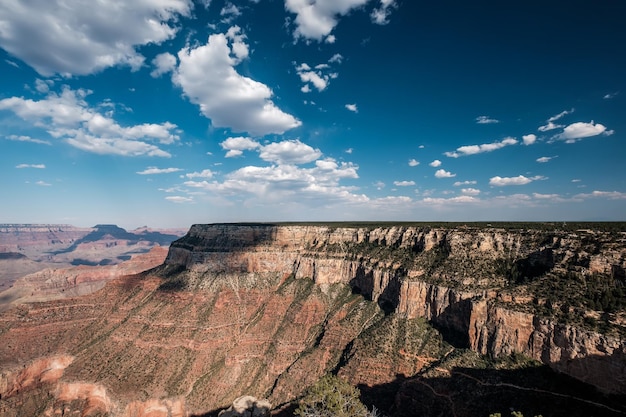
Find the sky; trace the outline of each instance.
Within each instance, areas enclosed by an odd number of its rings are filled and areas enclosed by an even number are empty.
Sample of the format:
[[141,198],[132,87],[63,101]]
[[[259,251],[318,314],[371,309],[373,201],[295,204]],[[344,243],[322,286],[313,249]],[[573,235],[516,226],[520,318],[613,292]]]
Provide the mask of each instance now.
[[2,0],[0,10],[0,223],[60,223],[86,227],[105,222],[127,227],[187,227],[193,223],[305,221],[626,221],[626,25],[626,1],[529,1],[307,0]]

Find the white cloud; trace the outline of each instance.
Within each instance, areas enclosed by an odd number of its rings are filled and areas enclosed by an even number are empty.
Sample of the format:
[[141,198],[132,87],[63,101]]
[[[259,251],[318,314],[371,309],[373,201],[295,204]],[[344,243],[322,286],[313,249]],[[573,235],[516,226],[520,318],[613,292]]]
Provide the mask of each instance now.
[[463,188],[461,191],[462,194],[467,195],[475,196],[480,194],[481,191],[477,189],[473,188],[469,187],[471,188]]
[[36,182],[36,185],[43,186],[51,186],[51,184],[41,180]]
[[137,71],[145,58],[136,51],[136,47],[149,44],[158,44],[174,37],[178,29],[176,23],[179,16],[190,16],[194,4],[189,0],[98,1],[68,0],[33,0],[28,2],[18,1],[0,1],[0,46],[14,56],[19,58],[45,77],[56,74],[69,75],[81,75],[90,74],[115,65],[126,65]]
[[224,149],[228,151],[226,155],[227,158],[234,157],[242,155],[244,150],[252,150],[261,147],[259,143],[247,137],[229,137],[219,145]]
[[539,127],[538,130],[539,131],[543,132],[552,130],[564,127],[564,125],[562,125],[556,124],[552,122],[548,122],[547,124]]
[[152,77],[156,78],[166,73],[168,73],[174,70],[176,66],[177,62],[175,56],[169,53],[165,52],[157,55],[152,61],[152,63],[155,68],[150,74]]
[[13,61],[7,59],[3,60],[8,64],[16,68],[20,68],[20,66],[16,63]]
[[221,21],[224,23],[229,23],[235,18],[241,15],[241,11],[240,10],[237,6],[230,2],[227,2],[221,10],[219,15],[225,18]]
[[603,198],[613,200],[619,200],[626,199],[626,193],[622,192],[614,191],[600,191],[596,190],[591,193],[585,194],[579,194],[574,197],[577,198]]
[[45,164],[19,164],[15,167],[19,169],[27,168],[44,169],[46,168]]
[[197,178],[212,178],[213,174],[212,170],[206,169],[205,169],[200,172],[194,172],[185,174],[185,177],[190,179]]
[[546,163],[555,158],[556,158],[555,156],[551,157],[545,157],[545,156],[536,159],[536,162],[541,163]]
[[452,173],[447,171],[443,169],[440,169],[435,172],[435,177],[438,178],[451,178],[456,176],[456,174],[452,174]]
[[237,38],[240,28],[234,27],[229,30],[227,34],[212,34],[205,45],[184,48],[177,54],[180,62],[172,77],[174,83],[182,88],[184,93],[192,103],[199,105],[201,112],[210,119],[214,127],[229,128],[237,132],[247,132],[252,135],[261,136],[272,133],[281,134],[290,129],[300,126],[301,122],[291,115],[280,110],[271,99],[273,93],[268,86],[241,75],[233,68],[242,60],[244,47],[234,48],[237,41],[244,46],[242,38]]
[[603,96],[603,99],[611,99],[615,97],[620,93],[617,92],[613,92],[615,93],[608,93]]
[[395,0],[380,0],[380,7],[376,8],[371,12],[370,16],[373,22],[380,25],[385,25],[389,23],[389,17],[391,14],[391,9],[396,8],[397,4]]
[[573,113],[575,110],[573,107],[570,111],[565,110],[558,114],[551,117],[547,120],[548,123],[557,121],[558,120],[569,114]]
[[192,197],[178,196],[166,196],[165,199],[174,203],[179,203],[177,204],[184,203],[191,203],[194,201]]
[[439,160],[435,160],[428,164],[432,167],[437,167],[441,166],[442,162]]
[[503,177],[497,176],[490,178],[489,184],[493,186],[500,186],[521,185],[525,185],[534,181],[546,179],[545,177],[539,176],[535,176],[530,178],[520,175],[516,177]]
[[356,104],[346,104],[345,107],[347,109],[350,111],[357,113],[358,113],[358,109]]
[[341,54],[337,53],[330,58],[328,62],[331,63],[340,63],[343,61],[343,57]]
[[531,145],[535,143],[537,139],[537,136],[533,134],[529,134],[527,135],[523,135],[522,137],[524,146],[525,145]]
[[266,145],[262,147],[259,156],[263,160],[280,164],[303,164],[314,161],[322,155],[321,151],[303,143],[298,140],[289,140],[287,141],[277,142]]
[[35,126],[46,130],[52,137],[64,140],[71,145],[86,151],[101,154],[113,154],[125,156],[152,156],[169,157],[169,154],[150,142],[156,142],[167,145],[178,141],[177,126],[168,122],[160,124],[143,124],[125,127],[121,126],[109,115],[104,115],[89,106],[85,99],[91,92],[83,89],[73,90],[64,86],[60,94],[51,92],[43,99],[38,101],[16,97],[0,100],[0,110],[10,110],[22,119],[31,123]]
[[381,181],[378,181],[373,184],[376,189],[378,190],[382,190],[386,185],[385,183]]
[[488,116],[479,116],[475,119],[477,124],[492,124],[499,123],[499,120],[491,118]]
[[453,184],[455,186],[469,185],[473,185],[477,184],[477,181],[458,181]]
[[396,186],[403,187],[410,186],[414,186],[416,182],[412,181],[408,181],[404,180],[405,181],[395,181],[392,183]]
[[51,142],[44,140],[33,138],[29,136],[19,135],[10,135],[5,137],[7,140],[24,142],[28,142],[40,144],[51,145]]
[[303,38],[307,40],[313,40],[320,41],[332,35],[334,43],[334,35],[330,34],[338,22],[339,17],[347,14],[352,10],[366,4],[370,0],[285,0],[285,9],[290,12],[296,14],[295,20],[296,28],[294,32],[294,39]]
[[472,145],[464,146],[457,148],[455,152],[445,152],[445,155],[449,157],[456,158],[463,156],[495,151],[504,147],[514,145],[519,142],[514,138],[508,137],[501,141],[488,144]]
[[453,204],[457,204],[476,203],[481,201],[473,196],[466,195],[462,195],[464,196],[460,196],[448,198],[437,198],[429,197],[422,200],[423,203],[430,205],[440,205]]
[[160,174],[177,172],[182,170],[183,169],[170,167],[171,168],[166,168],[148,167],[148,168],[142,171],[135,172],[140,175],[149,175]]
[[414,167],[419,165],[421,163],[415,159],[410,159],[408,163],[409,166]]
[[563,140],[567,143],[574,143],[579,140],[584,138],[596,136],[605,133],[603,134],[609,135],[613,133],[612,131],[607,131],[605,126],[599,123],[595,124],[592,120],[590,123],[582,122],[578,122],[571,124],[564,128],[563,132],[553,137],[553,139]]
[[349,148],[345,150],[345,153],[350,154],[354,153],[353,152],[353,148]]

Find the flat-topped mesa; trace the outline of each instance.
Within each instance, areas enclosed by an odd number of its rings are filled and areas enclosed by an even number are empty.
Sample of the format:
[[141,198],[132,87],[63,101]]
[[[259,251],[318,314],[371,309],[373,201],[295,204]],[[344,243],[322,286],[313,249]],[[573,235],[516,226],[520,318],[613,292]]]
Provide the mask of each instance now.
[[[546,293],[541,280],[571,280],[562,287],[571,292],[572,277],[587,285],[598,277],[609,282],[626,282],[626,238],[624,232],[577,231],[475,227],[440,227],[359,225],[350,227],[307,225],[236,224],[193,225],[187,235],[171,244],[165,265],[201,280],[205,278],[219,281],[221,276],[246,275],[254,282],[267,274],[312,279],[319,285],[342,283],[350,285],[353,290],[376,302],[387,312],[409,318],[424,317],[465,346],[494,357],[519,352],[548,364],[559,370],[608,391],[626,393],[626,381],[617,375],[626,375],[626,343],[620,335],[624,332],[623,312],[610,322],[623,330],[611,336],[582,325],[583,317],[600,315],[583,299],[578,306]],[[572,312],[580,314],[580,322],[562,323]]]

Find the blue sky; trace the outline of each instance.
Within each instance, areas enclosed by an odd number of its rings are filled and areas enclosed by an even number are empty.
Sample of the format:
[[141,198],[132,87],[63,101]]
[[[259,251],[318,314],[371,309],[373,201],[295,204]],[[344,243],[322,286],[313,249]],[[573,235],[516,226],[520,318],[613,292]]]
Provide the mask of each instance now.
[[0,4],[0,223],[67,223],[83,226],[112,222],[123,226],[186,227],[193,223],[259,221],[380,220],[428,221],[565,220],[626,220],[626,55],[625,2],[533,1],[426,2],[403,0],[160,0],[87,2],[79,0],[6,0]]

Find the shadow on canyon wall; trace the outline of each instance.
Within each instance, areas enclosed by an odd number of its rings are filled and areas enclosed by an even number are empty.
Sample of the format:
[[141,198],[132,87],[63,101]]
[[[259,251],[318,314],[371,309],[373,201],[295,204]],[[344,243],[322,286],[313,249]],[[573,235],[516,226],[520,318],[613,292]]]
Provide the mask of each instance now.
[[597,416],[609,417],[626,416],[626,395],[616,395],[604,394],[592,386],[554,371],[548,365],[530,365],[520,369],[479,369],[467,367],[454,367],[448,370],[438,368],[438,364],[433,364],[430,369],[418,376],[410,377],[399,375],[390,383],[373,386],[359,385],[362,400],[370,409],[373,405],[379,410],[381,415],[397,417],[411,416],[434,417],[467,417],[488,416],[492,413],[500,413],[504,416],[509,416],[512,411],[521,411],[525,416],[562,417],[586,417]]

